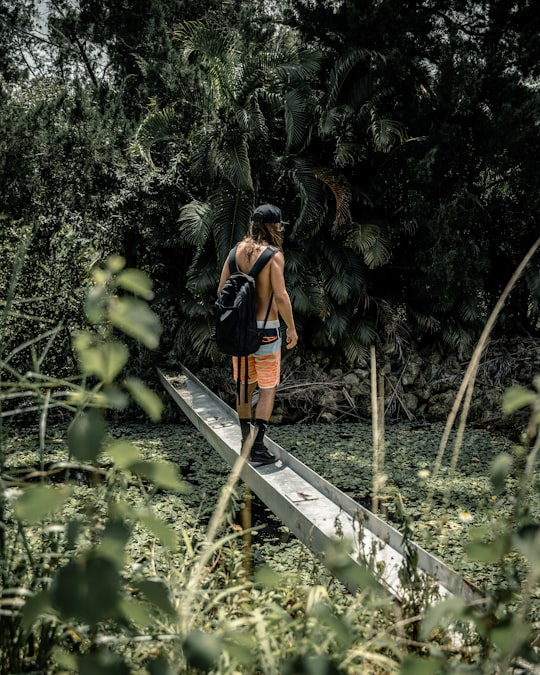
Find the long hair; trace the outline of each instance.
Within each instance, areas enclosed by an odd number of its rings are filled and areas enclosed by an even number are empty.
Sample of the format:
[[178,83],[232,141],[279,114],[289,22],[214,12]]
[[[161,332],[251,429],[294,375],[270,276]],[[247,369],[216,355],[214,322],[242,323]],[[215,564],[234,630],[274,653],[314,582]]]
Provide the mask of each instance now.
[[266,243],[281,249],[283,244],[282,227],[280,223],[263,223],[261,219],[252,219],[249,231],[249,235],[256,244]]

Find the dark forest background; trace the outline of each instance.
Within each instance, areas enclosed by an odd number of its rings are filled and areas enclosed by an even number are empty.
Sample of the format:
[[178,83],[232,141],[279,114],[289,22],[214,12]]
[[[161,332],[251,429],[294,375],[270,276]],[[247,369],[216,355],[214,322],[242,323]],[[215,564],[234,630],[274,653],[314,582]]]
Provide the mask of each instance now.
[[[1,347],[4,354],[35,335],[56,336],[42,365],[58,375],[68,375],[75,367],[69,334],[82,323],[82,296],[92,268],[113,253],[148,273],[155,281],[153,306],[164,324],[160,350],[152,358],[208,362],[217,356],[208,340],[219,270],[228,248],[245,234],[253,206],[268,201],[278,204],[291,224],[286,232],[286,276],[304,349],[336,353],[352,364],[364,360],[372,343],[400,353],[412,342],[467,356],[504,286],[539,234],[540,127],[540,19],[532,0],[434,0],[298,1],[277,3],[273,11],[263,2],[156,0],[57,0],[39,6],[28,0],[6,0],[0,8],[0,297],[6,314]],[[495,338],[538,337],[540,312],[540,261],[537,254],[516,287],[495,329]],[[130,367],[144,371],[149,357],[143,351]]]

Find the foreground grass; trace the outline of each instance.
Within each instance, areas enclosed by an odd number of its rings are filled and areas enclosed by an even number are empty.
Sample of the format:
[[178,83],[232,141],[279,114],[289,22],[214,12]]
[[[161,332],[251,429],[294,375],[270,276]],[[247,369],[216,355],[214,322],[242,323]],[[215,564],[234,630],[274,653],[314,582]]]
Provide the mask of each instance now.
[[[398,424],[386,429],[383,502],[381,515],[399,530],[402,521],[395,504],[395,497],[398,492],[411,519],[415,541],[481,587],[490,584],[490,570],[468,560],[463,549],[471,527],[487,523],[510,509],[508,498],[494,494],[489,480],[489,468],[497,455],[511,449],[511,443],[503,437],[478,429],[467,433],[455,473],[445,465],[434,481],[430,474],[437,452],[442,425],[415,426]],[[169,460],[176,464],[191,490],[180,499],[163,493],[154,496],[154,506],[173,523],[178,517],[178,509],[182,510],[182,517],[192,524],[210,517],[230,467],[190,424],[131,424],[112,428],[112,435],[128,440],[138,447],[148,460]],[[363,424],[316,425],[273,426],[269,432],[273,439],[321,475],[367,508],[371,505],[372,475],[371,427]],[[11,440],[7,448],[7,468],[20,472],[38,467],[43,460],[49,464],[66,459],[62,428],[50,430],[45,449],[40,451],[36,437],[22,432]],[[254,525],[266,528],[256,540],[276,543],[287,539],[273,515],[256,503],[254,513]],[[430,489],[435,495],[428,511],[424,510]],[[536,490],[536,509],[540,516],[540,492]]]
[[[259,647],[253,637],[263,626],[273,634],[267,637],[266,648],[280,651],[279,661],[289,659],[299,651],[299,630],[305,652],[320,644],[330,654],[340,644],[335,632],[350,635],[340,657],[350,661],[342,672],[397,673],[410,640],[390,606],[379,599],[351,598],[333,576],[255,499],[253,525],[257,528],[252,546],[256,584],[245,575],[237,512],[242,498],[242,488],[230,508],[221,536],[228,540],[217,548],[205,572],[202,591],[205,610],[195,620],[196,628],[217,633],[226,641],[236,631],[245,635],[247,653],[258,654]],[[400,529],[402,522],[395,504],[398,493],[405,505],[415,541],[486,590],[496,582],[497,568],[468,560],[465,549],[471,527],[493,522],[511,510],[510,498],[494,494],[488,475],[493,458],[512,447],[506,440],[483,431],[468,432],[454,473],[445,465],[435,481],[430,477],[442,427],[395,425],[386,429],[385,476],[382,506],[384,518]],[[139,526],[129,545],[130,575],[144,574],[164,579],[178,608],[182,607],[186,577],[230,468],[190,424],[130,424],[110,427],[111,435],[137,446],[146,460],[174,462],[190,489],[183,495],[149,488],[144,480],[134,480],[125,486],[124,499],[136,508],[148,507],[178,535],[179,547],[173,551],[163,548],[149,530]],[[273,439],[369,509],[372,481],[371,428],[363,424],[273,426],[270,433]],[[6,474],[23,478],[40,468],[46,471],[67,457],[64,428],[51,428],[41,446],[34,430],[11,433],[5,448]],[[137,628],[128,639],[105,627],[99,640],[122,652],[126,661],[142,664],[155,652],[167,663],[179,663],[183,657],[178,642],[180,633],[175,619],[163,613],[151,628],[153,638],[143,640],[144,626]],[[80,520],[90,508],[96,514],[105,509],[99,486],[93,485],[83,470],[78,469],[69,476],[77,484],[62,518]],[[35,533],[49,550],[58,551],[56,561],[62,561],[62,530],[51,526]],[[462,655],[465,661],[477,658],[474,641]],[[332,610],[322,622],[319,608],[327,601]],[[68,652],[79,647],[64,636],[62,645]],[[535,596],[534,613],[538,618],[540,601]],[[105,472],[109,466],[106,454],[100,463]],[[47,476],[61,483],[64,473]],[[428,511],[425,504],[429,493],[434,495]],[[369,670],[356,670],[369,662]],[[311,615],[306,608],[320,607]],[[39,544],[31,539],[27,543],[38,548]]]

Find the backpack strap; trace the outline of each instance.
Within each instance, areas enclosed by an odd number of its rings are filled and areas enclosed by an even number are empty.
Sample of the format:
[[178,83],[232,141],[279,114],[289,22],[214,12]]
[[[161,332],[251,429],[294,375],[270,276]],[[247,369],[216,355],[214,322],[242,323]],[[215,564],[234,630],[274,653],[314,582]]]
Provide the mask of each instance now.
[[265,249],[260,255],[249,272],[249,276],[255,277],[272,257],[277,253],[279,249],[277,247],[268,245]]
[[230,252],[228,258],[229,271],[230,275],[240,272],[239,271],[236,261],[236,253],[238,245],[238,243]]

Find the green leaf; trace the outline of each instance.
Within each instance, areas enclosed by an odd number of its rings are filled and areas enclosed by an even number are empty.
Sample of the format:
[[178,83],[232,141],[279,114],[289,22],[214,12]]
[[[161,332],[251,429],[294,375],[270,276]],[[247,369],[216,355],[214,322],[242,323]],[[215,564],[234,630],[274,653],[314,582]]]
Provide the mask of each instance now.
[[155,618],[149,609],[144,603],[132,598],[124,598],[120,600],[119,605],[120,611],[127,620],[140,626],[147,627],[152,627],[155,623]]
[[535,393],[521,386],[511,386],[504,392],[502,404],[503,412],[509,414],[527,406],[533,405],[536,397]]
[[423,658],[415,656],[407,656],[403,661],[401,665],[400,675],[433,675],[439,671],[441,665],[440,661],[434,658]]
[[68,430],[68,445],[70,450],[70,454],[80,461],[85,462],[94,462],[99,455],[106,432],[106,425],[103,417],[97,410],[91,410],[78,414],[72,422]]
[[123,520],[115,519],[107,522],[101,542],[95,550],[101,556],[110,560],[119,568],[123,567],[125,560],[125,547],[129,539],[131,533],[131,529]]
[[50,609],[50,598],[48,590],[43,590],[32,596],[27,599],[22,610],[22,622],[23,630],[27,633],[29,633],[33,625],[39,616],[49,609]]
[[125,381],[125,386],[140,406],[147,414],[152,421],[156,422],[160,420],[163,409],[163,402],[159,396],[145,385],[142,381],[137,378],[127,378]]
[[188,488],[187,484],[181,480],[176,465],[169,462],[161,462],[141,461],[133,464],[129,467],[132,472],[148,479],[158,487],[166,489],[174,490],[185,493]]
[[135,586],[146,598],[149,601],[168,615],[172,617],[176,617],[176,610],[172,604],[169,595],[168,590],[163,581],[159,580],[151,580],[146,579],[135,582]]
[[109,307],[109,318],[112,324],[117,328],[140,342],[150,349],[155,349],[159,344],[162,329],[159,317],[149,308],[146,302],[133,298],[124,297],[126,298],[112,298]]
[[103,650],[95,654],[85,654],[77,658],[77,671],[78,675],[128,675],[132,672],[128,666],[120,656],[112,652]]
[[15,515],[21,520],[30,523],[35,523],[39,521],[43,518],[60,509],[70,496],[72,492],[71,488],[65,486],[58,488],[54,488],[40,485],[26,489],[20,497],[15,501]]
[[540,578],[540,525],[534,525],[527,527],[521,528],[519,532],[513,535],[513,540],[515,547],[527,560],[531,568],[532,573],[538,578]]
[[98,622],[112,616],[116,611],[119,598],[120,584],[120,577],[118,569],[109,559],[97,555],[93,555],[87,559],[79,561],[72,560],[58,570],[52,582],[50,592],[52,605],[61,613],[63,618],[68,619],[73,618],[94,625]]
[[90,324],[95,325],[103,322],[105,317],[106,295],[105,287],[98,285],[89,287],[86,295],[84,308],[85,314]]
[[126,259],[120,255],[112,255],[107,258],[106,263],[107,268],[112,274],[116,274],[120,272],[124,269],[126,263]]
[[531,626],[517,619],[513,618],[508,625],[504,625],[496,626],[491,632],[491,637],[495,646],[503,655],[515,653],[519,650],[519,646],[527,642],[531,636]]
[[512,469],[513,463],[513,459],[511,455],[507,453],[500,453],[495,459],[492,464],[490,478],[495,494],[500,494],[504,491],[507,477],[508,477]]
[[138,269],[133,269],[129,268],[124,270],[117,276],[116,281],[118,286],[146,300],[151,300],[154,296],[152,289],[153,287],[153,282],[144,272]]
[[488,564],[493,564],[499,562],[509,551],[508,541],[506,537],[502,537],[494,541],[486,542],[481,542],[475,541],[466,543],[464,547],[469,559]]
[[113,382],[116,377],[125,366],[129,358],[129,351],[126,345],[117,341],[110,341],[97,346],[83,348],[79,341],[75,343],[78,353],[79,360],[83,374],[95,376],[103,382],[109,384]]
[[182,644],[183,651],[187,662],[191,667],[207,672],[213,669],[218,663],[223,647],[222,641],[216,636],[200,631],[194,631],[187,635]]
[[123,440],[119,440],[113,442],[106,447],[105,451],[113,460],[118,467],[122,469],[127,469],[133,464],[142,461],[142,456],[138,448],[128,441]]
[[164,546],[172,551],[178,551],[178,538],[175,531],[163,521],[150,514],[139,514],[139,520],[162,544]]

